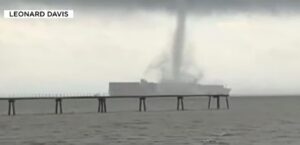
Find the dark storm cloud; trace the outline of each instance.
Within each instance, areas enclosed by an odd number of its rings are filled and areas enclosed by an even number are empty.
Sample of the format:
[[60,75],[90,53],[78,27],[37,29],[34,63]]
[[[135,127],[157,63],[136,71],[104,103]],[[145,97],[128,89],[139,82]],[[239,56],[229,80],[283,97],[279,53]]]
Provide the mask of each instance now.
[[[172,11],[177,8],[177,0],[30,0],[24,1],[18,0],[14,1],[10,1],[0,1],[0,7],[4,8],[7,7],[13,7],[16,5],[20,6],[25,5],[37,4],[38,5],[53,6],[70,7],[77,8],[96,9],[94,10],[103,9],[118,9],[135,10],[139,9],[152,10],[163,10]],[[229,11],[236,12],[289,12],[299,12],[300,0],[185,0],[187,7],[189,11],[206,13],[215,12],[225,12]]]

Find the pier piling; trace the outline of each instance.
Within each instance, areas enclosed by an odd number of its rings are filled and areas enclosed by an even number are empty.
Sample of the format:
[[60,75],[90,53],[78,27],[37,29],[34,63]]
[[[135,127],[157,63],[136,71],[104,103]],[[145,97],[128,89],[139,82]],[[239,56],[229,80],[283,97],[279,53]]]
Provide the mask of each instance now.
[[60,98],[56,98],[55,100],[56,104],[55,109],[55,114],[58,114],[58,110],[59,108],[59,113],[62,114],[63,113],[62,108],[62,99]]
[[212,96],[209,96],[208,107],[208,109],[210,109],[211,101]]
[[9,99],[8,102],[9,103],[8,108],[8,113],[9,117],[11,115],[16,115],[15,110],[15,100],[13,99]]
[[229,109],[229,103],[228,96],[226,96],[226,101],[227,109]]
[[220,96],[215,96],[217,100],[217,109],[220,109]]
[[143,107],[143,111],[147,112],[146,111],[146,100],[145,102],[146,98],[144,97],[140,97],[139,100],[139,111],[141,112],[142,111],[142,107]]
[[102,106],[102,102],[101,98],[98,98],[98,113],[100,113]]
[[99,112],[103,113],[107,112],[106,105],[106,99],[104,98],[98,98],[98,113],[101,113]]
[[[211,109],[211,104],[212,98],[215,98],[216,100],[216,108],[219,109],[221,108],[221,103],[220,105],[221,97],[222,96],[216,95],[212,96],[208,96],[209,98],[208,105],[208,109]],[[226,102],[226,106],[228,110],[229,108],[229,96],[224,96],[226,100],[225,99]]]
[[104,97],[103,99],[103,104],[105,114],[107,111],[106,103],[106,99]]
[[177,108],[178,112],[180,109],[183,110],[184,110],[183,97],[184,96],[178,96],[177,99]]

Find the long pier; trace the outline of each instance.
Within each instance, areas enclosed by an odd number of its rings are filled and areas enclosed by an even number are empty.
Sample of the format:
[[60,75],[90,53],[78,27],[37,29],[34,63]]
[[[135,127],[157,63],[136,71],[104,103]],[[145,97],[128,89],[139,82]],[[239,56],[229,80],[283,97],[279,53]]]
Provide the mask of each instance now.
[[144,111],[145,112],[147,110],[146,105],[146,98],[154,98],[169,97],[177,98],[177,110],[179,111],[183,111],[184,109],[184,98],[187,97],[208,97],[208,109],[211,109],[211,105],[212,99],[216,99],[216,109],[220,109],[221,107],[220,102],[221,98],[225,98],[226,104],[226,108],[229,109],[229,95],[227,94],[213,94],[215,95],[207,94],[191,94],[193,95],[185,94],[175,94],[173,95],[134,95],[126,96],[96,96],[98,95],[90,96],[57,96],[35,97],[0,97],[0,100],[8,101],[8,115],[16,115],[16,106],[15,102],[19,100],[55,100],[55,114],[62,114],[63,112],[63,100],[70,99],[94,99],[98,101],[98,105],[97,112],[100,113],[106,113],[107,111],[107,107],[106,100],[109,99],[131,98],[133,98],[139,99],[139,108],[138,108],[140,112]]

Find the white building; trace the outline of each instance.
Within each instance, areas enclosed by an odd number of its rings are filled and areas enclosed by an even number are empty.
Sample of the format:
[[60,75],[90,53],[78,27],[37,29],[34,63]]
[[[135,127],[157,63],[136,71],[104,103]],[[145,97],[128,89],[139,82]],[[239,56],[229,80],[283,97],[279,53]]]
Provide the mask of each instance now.
[[224,95],[229,94],[229,93],[231,89],[227,88],[226,88],[222,85],[204,85],[191,83],[171,82],[157,83],[147,82],[146,80],[142,80],[139,82],[110,82],[109,85],[109,94],[112,96],[128,96],[133,95],[131,96],[148,95],[201,95],[226,94]]

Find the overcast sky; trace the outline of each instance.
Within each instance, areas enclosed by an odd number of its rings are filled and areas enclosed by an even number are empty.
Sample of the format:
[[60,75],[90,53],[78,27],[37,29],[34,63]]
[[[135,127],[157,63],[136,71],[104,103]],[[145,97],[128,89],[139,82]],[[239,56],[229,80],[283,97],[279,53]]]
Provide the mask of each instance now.
[[[142,77],[155,82],[159,79],[158,74],[154,71],[145,73],[150,66],[158,61],[172,49],[173,37],[176,25],[176,4],[170,0],[123,0],[97,1],[93,0],[81,1],[54,0],[36,1],[31,0],[26,2],[18,1],[10,2],[0,1],[1,16],[0,21],[0,94],[47,93],[86,93],[107,92],[108,81],[139,81]],[[232,94],[300,94],[300,14],[299,9],[300,1],[296,0],[200,0],[189,0],[187,4],[188,10],[185,49],[188,58],[186,63],[192,63],[203,72],[203,77],[200,82],[204,84],[222,84],[232,88]],[[3,9],[74,9],[74,19],[53,20],[27,19],[20,20],[3,18]]]

